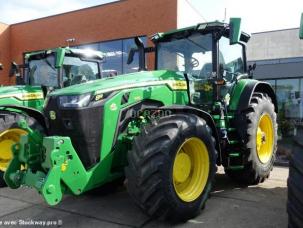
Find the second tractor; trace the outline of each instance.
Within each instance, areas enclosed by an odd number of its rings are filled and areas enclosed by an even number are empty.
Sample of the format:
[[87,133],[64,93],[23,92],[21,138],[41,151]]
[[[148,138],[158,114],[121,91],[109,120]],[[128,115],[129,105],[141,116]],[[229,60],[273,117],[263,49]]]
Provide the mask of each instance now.
[[[0,187],[6,186],[3,179],[3,175],[12,157],[11,146],[17,142],[21,136],[27,132],[16,128],[17,122],[22,119],[26,119],[31,127],[35,127],[37,123],[36,119],[28,115],[29,110],[37,110],[42,111],[46,95],[53,90],[102,78],[102,63],[104,60],[104,56],[101,52],[88,50],[65,47],[28,53],[24,57],[24,65],[20,66],[13,62],[10,72],[10,77],[16,76],[16,86],[6,86],[0,87],[0,105],[9,105],[4,109],[0,110]],[[18,109],[15,108],[17,105]]]

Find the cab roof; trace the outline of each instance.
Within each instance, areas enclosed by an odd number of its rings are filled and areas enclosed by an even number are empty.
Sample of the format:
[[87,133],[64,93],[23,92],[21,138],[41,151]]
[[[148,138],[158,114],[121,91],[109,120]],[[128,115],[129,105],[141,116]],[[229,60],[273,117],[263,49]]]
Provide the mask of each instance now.
[[[173,38],[180,39],[184,37],[187,37],[195,33],[208,33],[212,31],[221,31],[229,34],[230,28],[229,24],[217,21],[212,22],[200,23],[199,24],[192,26],[174,30],[162,33],[157,33],[151,37],[151,40],[155,43],[168,41]],[[250,40],[250,35],[244,32],[241,32],[240,41],[246,43]]]
[[104,60],[105,54],[101,52],[93,50],[87,49],[81,49],[66,47],[61,48],[61,47],[59,48],[49,49],[38,51],[27,53],[25,54],[25,58],[28,59],[34,56],[44,54],[49,54],[56,53],[60,51],[65,51],[65,54],[77,56],[85,58],[87,58],[99,60]]

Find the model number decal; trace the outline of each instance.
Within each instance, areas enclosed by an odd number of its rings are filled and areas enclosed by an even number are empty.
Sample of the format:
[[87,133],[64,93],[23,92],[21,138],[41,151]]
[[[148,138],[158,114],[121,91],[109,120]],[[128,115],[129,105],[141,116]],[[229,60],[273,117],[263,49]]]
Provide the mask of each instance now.
[[13,97],[19,100],[31,100],[42,99],[44,98],[43,93],[39,92],[35,92],[33,93],[24,93],[12,94],[4,95],[0,95],[0,99],[5,98],[11,98]]

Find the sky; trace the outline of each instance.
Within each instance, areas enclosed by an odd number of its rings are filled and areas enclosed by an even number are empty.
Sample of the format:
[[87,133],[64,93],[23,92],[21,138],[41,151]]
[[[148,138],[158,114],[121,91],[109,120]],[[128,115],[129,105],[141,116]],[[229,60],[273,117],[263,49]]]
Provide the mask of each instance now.
[[[201,16],[201,20],[202,22],[204,17],[207,21],[220,20],[224,20],[225,8],[227,13],[227,22],[229,17],[242,17],[242,29],[249,33],[299,27],[300,14],[303,12],[303,0],[228,0],[180,0],[183,1],[187,1],[198,11]],[[0,0],[0,21],[9,24],[20,22],[43,17],[79,9],[114,1],[115,0],[48,0],[44,1],[38,0]],[[140,2],[144,0],[136,0]]]

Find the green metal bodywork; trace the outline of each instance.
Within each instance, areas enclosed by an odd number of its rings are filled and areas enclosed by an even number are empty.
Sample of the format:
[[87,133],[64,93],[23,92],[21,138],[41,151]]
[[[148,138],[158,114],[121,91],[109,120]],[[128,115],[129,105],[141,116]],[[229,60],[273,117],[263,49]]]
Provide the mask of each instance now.
[[[175,88],[176,83],[180,82],[184,82],[184,77],[180,74],[170,71],[155,71],[153,72],[143,72],[94,81],[94,83],[88,83],[81,85],[68,87],[54,92],[48,96],[72,95],[89,93],[100,94],[106,93],[110,91],[118,91],[115,95],[106,101],[104,105],[104,113],[102,133],[101,156],[100,161],[97,165],[88,170],[85,169],[72,144],[70,138],[57,136],[49,137],[44,137],[41,141],[32,139],[39,133],[32,132],[27,126],[20,126],[30,134],[23,136],[18,147],[15,151],[16,155],[5,173],[5,178],[10,187],[15,188],[24,185],[30,186],[35,188],[41,193],[48,204],[54,205],[61,201],[62,196],[66,191],[76,195],[111,181],[119,177],[123,176],[123,166],[114,173],[111,172],[111,167],[117,165],[114,161],[117,158],[125,164],[127,147],[128,143],[136,133],[135,127],[139,122],[130,123],[128,131],[120,134],[114,146],[115,130],[118,121],[120,110],[144,100],[149,100],[160,101],[166,106],[177,104],[184,105],[188,104],[187,90]],[[31,165],[37,166],[41,165],[35,173],[31,172],[30,166],[27,170],[20,170],[21,164],[28,164],[29,159],[37,162]],[[129,92],[129,101],[125,104],[121,104],[122,95]],[[39,158],[30,159],[32,152],[34,158],[37,153]],[[40,148],[40,154],[35,152]],[[44,156],[43,162],[41,162],[42,156]],[[41,144],[38,146],[37,141]]]
[[0,87],[0,106],[7,105],[15,105],[28,107],[37,109],[38,110],[42,110],[44,102],[43,91],[42,93],[41,87],[37,86],[7,86],[3,87]]
[[233,87],[230,92],[230,97],[229,110],[231,111],[235,111],[237,108],[238,107],[241,95],[246,87],[247,86],[250,84],[255,84],[259,82],[257,80],[249,79],[244,79],[246,80],[241,80],[236,83]]

